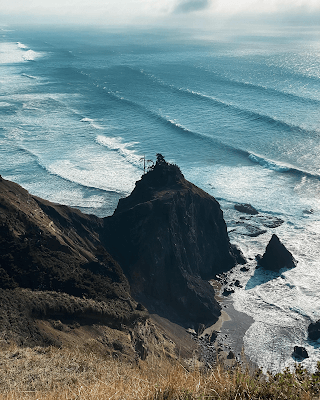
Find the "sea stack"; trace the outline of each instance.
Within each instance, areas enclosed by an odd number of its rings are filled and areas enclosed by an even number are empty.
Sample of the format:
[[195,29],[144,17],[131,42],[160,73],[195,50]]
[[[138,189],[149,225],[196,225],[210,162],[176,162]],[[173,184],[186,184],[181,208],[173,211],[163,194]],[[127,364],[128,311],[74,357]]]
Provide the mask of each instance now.
[[290,251],[289,252],[283,244],[282,244],[277,235],[273,234],[266,248],[266,250],[262,257],[258,261],[258,266],[262,267],[265,269],[277,272],[283,268],[294,268],[297,262],[294,258]]
[[178,166],[166,162],[159,154],[155,166],[139,180],[130,196],[120,200],[117,208],[111,217],[105,218],[103,232],[99,235],[107,250],[120,264],[129,280],[133,296],[149,309],[166,316],[173,315],[191,323],[204,323],[216,320],[220,314],[220,307],[214,297],[215,293],[208,280],[217,274],[230,269],[238,262],[243,262],[241,254],[235,250],[229,241],[226,225],[218,202],[211,196],[185,179]]

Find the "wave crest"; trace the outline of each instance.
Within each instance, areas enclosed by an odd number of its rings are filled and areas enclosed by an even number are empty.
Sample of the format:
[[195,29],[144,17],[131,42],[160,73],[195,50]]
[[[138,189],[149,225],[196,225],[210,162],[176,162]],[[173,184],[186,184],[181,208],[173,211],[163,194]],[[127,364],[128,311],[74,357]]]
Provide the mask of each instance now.
[[130,163],[137,167],[142,168],[141,156],[136,154],[135,151],[130,149],[137,142],[131,142],[123,143],[121,137],[115,138],[117,137],[109,137],[100,135],[96,137],[96,142],[101,145],[106,147],[110,150],[116,151]]
[[273,161],[267,159],[252,153],[249,153],[249,159],[254,162],[259,164],[262,166],[271,170],[274,170],[278,172],[289,172],[293,170],[292,167],[287,166],[283,164],[277,163]]
[[17,46],[21,49],[28,49],[29,47],[20,42],[17,42]]
[[28,50],[22,55],[22,59],[26,61],[34,61],[38,58],[42,56],[41,54],[32,50]]

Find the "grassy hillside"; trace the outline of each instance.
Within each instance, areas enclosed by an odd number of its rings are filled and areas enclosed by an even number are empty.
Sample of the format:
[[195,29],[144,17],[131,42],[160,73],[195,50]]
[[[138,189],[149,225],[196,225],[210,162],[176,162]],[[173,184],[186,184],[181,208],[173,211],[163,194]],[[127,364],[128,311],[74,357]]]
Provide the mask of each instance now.
[[88,349],[86,351],[39,347],[22,349],[15,346],[6,346],[1,349],[0,378],[0,400],[27,399],[50,400],[70,399],[105,400],[124,400],[190,400],[219,399],[223,400],[246,399],[256,400],[261,399],[282,399],[309,400],[319,398],[320,373],[319,369],[313,376],[297,366],[295,373],[286,372],[273,376],[264,376],[259,372],[250,374],[248,370],[238,365],[228,370],[219,365],[208,371],[204,372],[199,369],[195,363],[188,370],[178,362],[169,362],[167,358],[150,354],[147,360],[134,363],[127,363],[104,356]]

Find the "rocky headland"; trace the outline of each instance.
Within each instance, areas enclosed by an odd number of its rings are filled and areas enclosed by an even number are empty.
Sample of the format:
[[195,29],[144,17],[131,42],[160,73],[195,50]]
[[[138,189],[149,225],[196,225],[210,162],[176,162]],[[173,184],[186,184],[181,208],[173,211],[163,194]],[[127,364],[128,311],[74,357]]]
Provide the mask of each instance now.
[[184,329],[189,326],[196,328],[217,321],[222,310],[215,298],[215,292],[208,280],[240,263],[245,262],[239,250],[230,244],[222,212],[218,203],[214,198],[186,180],[178,167],[167,163],[159,154],[156,165],[137,182],[134,190],[130,196],[120,201],[113,216],[102,219],[92,215],[86,215],[73,208],[53,203],[33,196],[20,186],[0,177],[0,297],[2,306],[0,314],[0,340],[13,341],[20,345],[86,345],[89,339],[103,352],[121,355],[130,359],[137,357],[145,359],[149,352],[165,351],[169,357],[175,357],[179,353],[188,357],[195,351],[194,343]]
[[170,316],[179,321],[188,325],[215,322],[220,314],[220,306],[215,299],[215,293],[208,281],[220,273],[231,269],[238,262],[243,264],[244,260],[238,249],[230,244],[222,211],[217,201],[211,196],[185,179],[178,166],[170,164],[160,158],[152,170],[143,175],[130,196],[120,200],[117,208],[112,216],[104,219],[104,226],[101,238],[107,250],[120,264],[129,281],[133,295],[155,312]]

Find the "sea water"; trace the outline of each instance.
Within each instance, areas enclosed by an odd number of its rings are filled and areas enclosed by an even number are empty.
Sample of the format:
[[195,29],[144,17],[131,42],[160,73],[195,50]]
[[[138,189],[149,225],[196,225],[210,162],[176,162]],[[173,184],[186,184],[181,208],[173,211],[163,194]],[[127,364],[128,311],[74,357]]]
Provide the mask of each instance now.
[[[154,161],[156,153],[162,153],[166,159],[179,165],[185,177],[218,199],[224,212],[231,241],[238,244],[248,259],[249,272],[241,272],[239,266],[230,274],[229,279],[238,279],[241,285],[232,296],[235,308],[253,317],[254,322],[245,334],[244,343],[247,356],[262,367],[275,370],[294,364],[292,353],[294,345],[303,345],[311,357],[302,363],[311,367],[320,359],[320,344],[307,340],[307,328],[310,322],[320,319],[320,90],[320,33],[311,27],[296,34],[294,28],[266,30],[249,34],[233,34],[228,31],[202,32],[159,30],[109,30],[82,28],[20,28],[3,26],[0,32],[0,175],[20,184],[35,195],[101,216],[111,215],[120,198],[128,195],[143,172],[143,158]],[[256,270],[255,255],[263,252],[273,232],[277,234],[298,261],[297,267],[278,274]],[[266,228],[266,232],[256,237],[248,237],[233,206],[237,202],[249,203],[259,210],[261,218],[279,217],[285,222],[277,228]],[[258,217],[249,224],[262,226]]]

